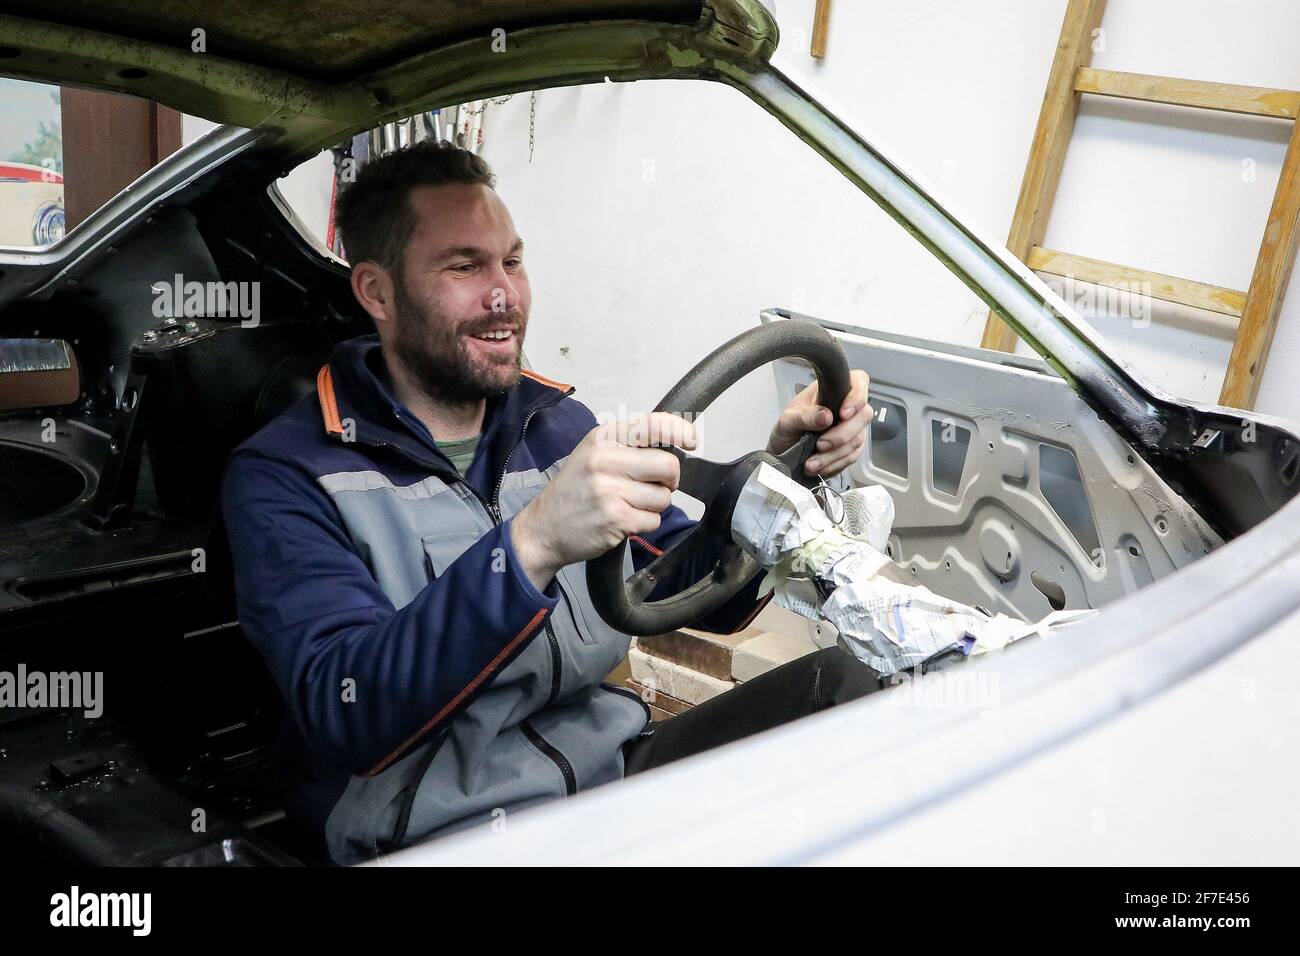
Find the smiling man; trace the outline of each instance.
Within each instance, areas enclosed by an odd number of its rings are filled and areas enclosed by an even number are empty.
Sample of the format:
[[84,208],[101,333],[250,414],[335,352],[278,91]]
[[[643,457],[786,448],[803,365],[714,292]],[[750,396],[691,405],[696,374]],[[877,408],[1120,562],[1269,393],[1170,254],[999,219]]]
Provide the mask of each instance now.
[[[448,144],[422,143],[370,163],[341,197],[338,215],[356,299],[375,322],[376,334],[342,343],[319,374],[316,391],[237,449],[224,479],[223,510],[234,558],[240,623],[266,660],[287,704],[280,745],[287,810],[332,862],[349,863],[658,766],[877,689],[881,684],[849,654],[832,647],[776,669],[670,721],[654,724],[639,697],[601,681],[627,654],[630,638],[603,623],[588,594],[583,563],[630,539],[638,568],[688,534],[694,525],[669,499],[679,480],[679,461],[657,444],[697,447],[692,425],[666,413],[600,426],[570,387],[520,368],[531,300],[522,242],[483,159]],[[782,411],[770,434],[769,451],[782,452],[806,431],[823,431],[809,473],[834,475],[858,458],[871,417],[865,372],[856,371],[837,426],[810,387]],[[698,627],[727,633],[745,626],[761,607],[757,578]],[[698,579],[718,556],[704,553],[659,588],[667,595]]]

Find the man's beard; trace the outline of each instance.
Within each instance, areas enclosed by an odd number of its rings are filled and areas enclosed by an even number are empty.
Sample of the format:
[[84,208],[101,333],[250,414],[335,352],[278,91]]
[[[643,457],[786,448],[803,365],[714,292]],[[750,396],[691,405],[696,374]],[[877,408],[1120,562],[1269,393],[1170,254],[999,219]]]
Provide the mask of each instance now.
[[[403,276],[398,276],[395,283],[397,312],[393,347],[396,355],[428,396],[444,402],[463,404],[502,397],[518,383],[526,320],[520,311],[490,315],[478,320],[456,325],[432,307],[417,301],[410,295]],[[504,323],[512,328],[517,346],[513,361],[483,361],[472,358],[463,336],[485,332]]]

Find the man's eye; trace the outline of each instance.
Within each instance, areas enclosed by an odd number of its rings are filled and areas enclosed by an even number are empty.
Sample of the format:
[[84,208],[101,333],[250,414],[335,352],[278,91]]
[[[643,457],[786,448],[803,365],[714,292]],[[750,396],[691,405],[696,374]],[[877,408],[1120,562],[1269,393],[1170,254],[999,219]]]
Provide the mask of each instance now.
[[464,263],[452,267],[452,271],[467,273],[474,270],[477,266],[473,263]]
[[518,258],[506,260],[506,266],[512,269],[519,268],[522,264],[522,260]]

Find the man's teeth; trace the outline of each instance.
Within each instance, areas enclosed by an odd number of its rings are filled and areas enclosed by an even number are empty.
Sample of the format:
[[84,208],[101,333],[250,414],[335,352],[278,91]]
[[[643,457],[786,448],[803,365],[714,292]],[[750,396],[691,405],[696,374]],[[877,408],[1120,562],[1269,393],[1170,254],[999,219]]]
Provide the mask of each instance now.
[[493,340],[508,339],[512,334],[512,330],[498,330],[476,335],[477,338]]

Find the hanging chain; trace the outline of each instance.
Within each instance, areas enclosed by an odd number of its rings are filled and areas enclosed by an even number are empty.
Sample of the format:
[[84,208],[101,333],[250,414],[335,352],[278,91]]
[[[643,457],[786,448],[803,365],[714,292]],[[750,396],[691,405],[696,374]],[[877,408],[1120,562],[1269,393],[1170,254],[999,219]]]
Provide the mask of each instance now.
[[[537,94],[534,90],[530,95],[529,134],[529,162],[532,162],[535,146],[535,133],[537,98]],[[514,94],[509,94],[501,97],[492,98],[482,101],[482,105],[475,109],[465,108],[467,116],[475,116],[484,113],[489,106],[500,106],[511,100]]]
[[530,115],[529,138],[529,162],[532,162],[534,150],[535,126],[536,114],[537,96],[536,91],[532,91],[530,99]]
[[466,109],[467,115],[481,115],[489,106],[496,105],[502,105],[510,100],[514,94],[509,94],[501,97],[492,98],[482,101],[482,105],[476,109]]

